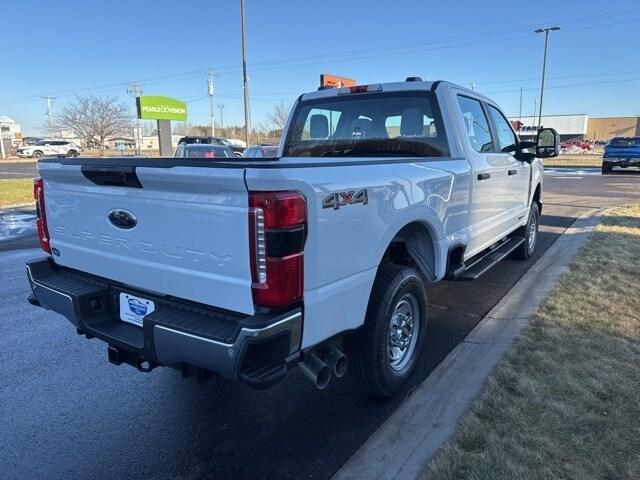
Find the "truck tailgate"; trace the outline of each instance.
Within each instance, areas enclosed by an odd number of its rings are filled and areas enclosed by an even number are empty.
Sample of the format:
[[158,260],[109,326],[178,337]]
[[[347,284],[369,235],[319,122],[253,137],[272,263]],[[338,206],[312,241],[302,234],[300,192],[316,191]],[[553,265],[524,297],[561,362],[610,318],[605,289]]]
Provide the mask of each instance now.
[[[170,168],[139,166],[135,172],[142,187],[99,185],[86,178],[78,164],[41,163],[38,169],[44,182],[46,214],[54,261],[58,264],[126,284],[137,288],[247,314],[254,312],[251,290],[251,276],[249,254],[248,201],[243,168],[174,166]],[[135,227],[120,228],[108,218],[113,210],[124,210],[128,219],[135,216]]]

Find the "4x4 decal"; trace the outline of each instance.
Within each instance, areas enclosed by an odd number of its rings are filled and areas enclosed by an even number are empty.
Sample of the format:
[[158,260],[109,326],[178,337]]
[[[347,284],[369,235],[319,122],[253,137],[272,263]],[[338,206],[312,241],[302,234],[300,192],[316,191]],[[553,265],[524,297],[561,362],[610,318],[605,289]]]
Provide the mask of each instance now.
[[322,206],[324,208],[332,208],[336,210],[343,206],[359,203],[366,205],[368,202],[368,196],[367,189],[363,189],[358,191],[353,190],[349,191],[339,192],[331,194],[323,199]]

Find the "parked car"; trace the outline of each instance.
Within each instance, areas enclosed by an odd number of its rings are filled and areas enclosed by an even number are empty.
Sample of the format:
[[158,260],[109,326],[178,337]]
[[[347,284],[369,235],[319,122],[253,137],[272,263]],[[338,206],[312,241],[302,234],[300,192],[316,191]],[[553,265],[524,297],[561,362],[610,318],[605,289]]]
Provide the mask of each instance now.
[[178,145],[185,144],[208,144],[221,145],[225,146],[229,148],[234,152],[236,156],[241,157],[245,149],[245,148],[237,145],[233,143],[226,139],[222,138],[207,136],[185,136],[179,140]]
[[179,158],[238,158],[229,147],[209,144],[180,144],[175,151],[174,157]]
[[250,158],[273,158],[277,156],[278,150],[278,146],[271,144],[258,144],[250,147],[246,149],[243,153],[243,157]]
[[402,388],[416,366],[430,332],[427,326],[429,284],[443,280],[474,280],[506,257],[528,259],[538,244],[539,215],[542,210],[543,166],[539,159],[558,155],[558,134],[551,128],[540,129],[536,142],[521,142],[496,102],[474,91],[443,81],[427,82],[414,78],[401,82],[321,90],[300,96],[294,105],[280,156],[258,162],[248,159],[230,162],[225,159],[195,164],[182,158],[43,159],[39,163],[40,179],[35,180],[39,239],[46,256],[26,263],[31,303],[65,315],[79,334],[106,342],[109,360],[116,365],[126,363],[146,372],[163,365],[179,369],[183,375],[204,378],[212,372],[260,388],[272,386],[298,365],[317,388],[324,388],[332,377],[342,377],[349,368],[355,381],[370,394],[389,397]]
[[72,142],[63,140],[41,140],[32,145],[18,148],[16,152],[18,157],[27,158],[34,158],[38,159],[45,156],[68,157],[74,157],[78,156],[82,149],[79,146]]
[[593,145],[591,142],[584,140],[571,140],[569,141],[565,141],[560,143],[560,148],[564,150],[565,149],[571,149],[584,150],[589,151],[593,149]]
[[604,149],[602,169],[602,174],[609,174],[614,167],[626,168],[631,166],[640,167],[640,137],[617,137],[612,139],[605,145]]

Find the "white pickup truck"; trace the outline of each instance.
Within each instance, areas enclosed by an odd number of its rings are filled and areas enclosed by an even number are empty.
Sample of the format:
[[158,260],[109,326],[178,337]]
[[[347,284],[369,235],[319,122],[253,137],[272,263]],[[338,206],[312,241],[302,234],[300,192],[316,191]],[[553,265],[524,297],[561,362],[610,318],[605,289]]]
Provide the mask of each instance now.
[[558,135],[553,129],[541,129],[536,143],[521,143],[498,105],[480,94],[444,81],[426,82],[414,77],[403,82],[320,90],[300,96],[295,103],[276,158],[252,159],[113,158],[40,159],[34,193],[38,208],[38,229],[41,246],[50,255],[27,263],[31,303],[65,315],[82,335],[107,342],[109,361],[149,371],[158,366],[171,366],[201,380],[213,373],[257,387],[271,386],[298,365],[319,389],[349,369],[354,379],[370,394],[389,397],[401,387],[413,371],[428,334],[428,284],[442,280],[473,280],[509,254],[521,259],[529,258],[535,247],[542,201],[542,158],[558,155]]

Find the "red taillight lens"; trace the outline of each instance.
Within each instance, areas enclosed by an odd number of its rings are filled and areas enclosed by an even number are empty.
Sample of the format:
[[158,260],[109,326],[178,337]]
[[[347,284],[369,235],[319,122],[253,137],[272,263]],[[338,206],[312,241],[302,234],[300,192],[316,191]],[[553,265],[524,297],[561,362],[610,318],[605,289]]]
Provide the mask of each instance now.
[[303,250],[306,237],[306,200],[300,193],[292,191],[281,191],[277,192],[250,192],[249,201],[250,252],[252,276],[252,290],[254,303],[259,306],[272,307],[280,307],[289,305],[301,299],[303,295]]
[[35,203],[36,203],[37,221],[36,221],[39,240],[41,248],[47,253],[51,253],[50,239],[46,219],[46,215],[44,199],[44,184],[42,178],[34,179],[33,187]]

